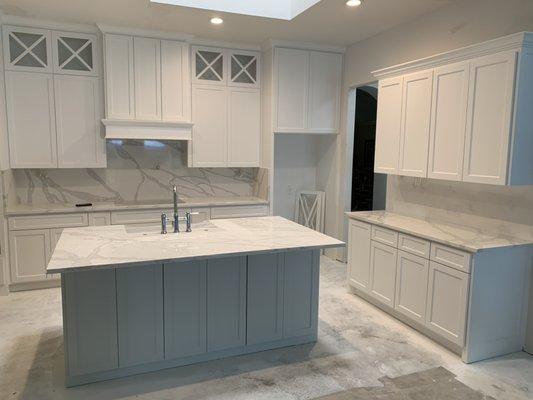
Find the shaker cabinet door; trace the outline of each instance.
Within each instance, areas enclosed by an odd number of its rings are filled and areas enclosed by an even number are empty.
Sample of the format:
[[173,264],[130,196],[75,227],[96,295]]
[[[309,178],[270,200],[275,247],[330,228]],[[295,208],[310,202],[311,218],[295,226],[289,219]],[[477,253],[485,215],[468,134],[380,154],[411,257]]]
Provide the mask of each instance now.
[[429,265],[429,260],[400,250],[398,252],[397,267],[396,288],[395,309],[399,312],[419,323],[424,324],[426,312]]
[[259,89],[236,88],[228,88],[229,115],[228,138],[228,167],[259,167],[260,149],[261,122],[260,113],[260,93]]
[[10,255],[11,279],[12,283],[40,281],[46,280],[46,269],[50,256],[50,252],[51,241],[49,229],[39,229],[35,230],[9,231]]
[[348,270],[348,281],[351,286],[366,292],[368,292],[370,272],[370,261],[371,225],[358,221],[350,220],[349,223]]
[[106,34],[104,39],[105,45],[105,77],[106,99],[106,117],[112,119],[133,119],[135,116],[135,104],[134,81],[133,37],[124,35]]
[[161,120],[161,41],[157,39],[134,37],[134,76],[135,98],[135,117],[139,120]]
[[394,307],[396,280],[397,254],[397,249],[379,242],[371,241],[370,268],[369,293],[373,297],[388,306]]

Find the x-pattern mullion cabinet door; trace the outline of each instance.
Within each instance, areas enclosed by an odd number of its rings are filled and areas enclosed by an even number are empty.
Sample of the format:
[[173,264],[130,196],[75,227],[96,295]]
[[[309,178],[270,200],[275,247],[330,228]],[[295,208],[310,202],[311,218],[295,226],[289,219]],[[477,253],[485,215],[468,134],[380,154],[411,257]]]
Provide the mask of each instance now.
[[192,48],[193,62],[193,72],[192,76],[194,84],[204,84],[226,86],[227,78],[227,66],[225,61],[226,53],[224,49],[208,47],[200,47],[196,46]]
[[59,74],[83,75],[94,76],[98,75],[98,61],[96,57],[97,53],[97,39],[95,35],[78,33],[52,31],[52,37],[53,59],[53,72]]
[[235,50],[228,50],[226,54],[228,77],[228,86],[256,88],[260,88],[260,57],[259,52]]
[[33,72],[52,72],[51,37],[51,32],[48,30],[25,27],[5,26],[3,28],[4,55],[5,69],[10,70]]

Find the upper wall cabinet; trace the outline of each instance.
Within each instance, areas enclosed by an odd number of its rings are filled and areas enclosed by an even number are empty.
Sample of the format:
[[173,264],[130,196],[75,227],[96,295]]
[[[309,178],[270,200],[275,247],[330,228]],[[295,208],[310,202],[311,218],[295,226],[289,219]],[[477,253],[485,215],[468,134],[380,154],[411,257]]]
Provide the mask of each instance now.
[[460,181],[502,185],[533,184],[533,137],[531,133],[533,118],[530,107],[533,102],[533,33],[520,33],[477,45],[375,72],[376,76],[380,78],[378,102],[375,172]]
[[180,41],[120,34],[104,33],[106,113],[106,118],[103,122],[106,126],[106,138],[113,138],[182,140],[191,140],[191,110],[189,64],[189,44]]
[[274,59],[274,133],[338,133],[340,93],[342,74],[342,54],[284,48],[275,48]]
[[3,30],[6,91],[6,101],[10,162],[11,168],[90,168],[106,166],[105,145],[101,130],[101,88],[98,74],[97,41],[95,35],[8,26],[4,26]]
[[189,165],[195,167],[259,167],[261,136],[260,80],[260,56],[258,52],[206,47],[192,47],[194,75],[192,89],[192,118],[194,125],[189,154]]

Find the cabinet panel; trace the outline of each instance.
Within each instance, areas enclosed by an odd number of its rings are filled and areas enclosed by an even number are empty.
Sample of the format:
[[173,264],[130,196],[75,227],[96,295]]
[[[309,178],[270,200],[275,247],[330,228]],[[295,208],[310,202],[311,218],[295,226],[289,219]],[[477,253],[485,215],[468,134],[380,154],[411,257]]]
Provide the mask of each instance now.
[[161,44],[160,40],[146,38],[134,37],[134,71],[135,93],[135,115],[136,119],[145,120],[161,120]]
[[164,356],[163,329],[163,292],[162,265],[116,268],[117,308],[119,360],[119,366],[124,367],[162,360]]
[[130,36],[121,35],[105,34],[105,46],[106,104],[107,118],[128,119],[133,119],[135,115],[134,97],[133,38]]
[[46,279],[46,268],[50,255],[50,248],[51,244],[50,233],[49,229],[38,229],[40,230],[14,231],[9,232],[11,275],[11,281],[14,283],[23,282],[40,281]]
[[469,67],[468,61],[436,68],[434,72],[432,103],[432,114],[430,134],[428,177],[442,179],[460,181],[462,176],[466,122],[466,115],[468,95]]
[[397,174],[398,169],[400,138],[400,131],[402,115],[402,107],[403,77],[383,80],[379,82],[379,91],[377,111],[375,156],[374,171],[378,173]]
[[397,253],[397,249],[371,240],[370,273],[369,293],[374,297],[383,303],[391,307],[394,307],[396,276]]
[[371,239],[393,247],[397,247],[398,243],[398,236],[399,236],[398,232],[381,226],[372,225],[371,234]]
[[405,234],[399,232],[398,239],[398,249],[400,249],[408,252],[425,258],[429,258],[430,254],[430,242],[426,240],[420,238]]
[[277,82],[275,90],[276,106],[276,110],[275,131],[281,131],[296,132],[305,130],[307,123],[308,96],[309,76],[309,51],[279,48],[275,50],[275,57]]
[[368,224],[356,221],[350,220],[349,223],[348,270],[348,280],[350,285],[368,292],[369,277],[370,273],[370,244],[371,226]]
[[63,301],[65,326],[65,337],[67,356],[67,373],[71,376],[86,374],[118,368],[117,325],[115,270],[90,270],[63,274],[65,275],[64,290],[65,297]]
[[427,301],[427,294],[429,267],[429,261],[424,258],[401,251],[398,251],[397,269],[395,309],[410,318],[423,324],[425,320]]
[[33,72],[52,72],[51,32],[48,30],[25,27],[8,26],[3,25],[4,56],[5,70],[13,70]]
[[97,39],[95,35],[89,34],[83,34],[68,32],[62,32],[52,31],[53,55],[53,67],[54,73],[76,75],[87,75],[96,76],[98,72],[98,67],[99,61],[96,57],[97,53],[96,49],[97,43]]
[[207,351],[215,351],[244,346],[246,338],[246,256],[208,260],[207,267]]
[[170,359],[206,353],[206,286],[207,282],[206,273],[207,261],[192,261],[182,263],[164,264],[164,283],[165,287],[164,294],[165,344],[165,358]]
[[247,312],[247,345],[262,343],[281,339],[283,334],[282,326],[283,316],[283,268],[282,253],[248,256],[248,265]]
[[227,53],[229,77],[228,82],[228,86],[246,87],[253,88],[258,88],[260,85],[260,54],[257,52],[237,50],[229,50]]
[[193,166],[198,167],[219,167],[226,166],[227,160],[227,99],[226,88],[217,86],[195,85],[193,88],[192,98],[193,104]]
[[89,226],[104,226],[111,225],[111,217],[110,212],[95,212],[93,213],[89,213],[88,216],[88,222]]
[[426,315],[426,326],[435,332],[457,344],[463,346],[464,342],[468,296],[469,275],[451,268],[432,261],[430,265],[427,308]]
[[308,129],[312,131],[327,132],[337,132],[338,126],[340,91],[342,75],[342,55],[339,54],[310,51],[309,88]]
[[514,87],[517,53],[513,51],[499,53],[475,59],[470,63],[470,81],[467,120],[463,180],[469,182],[488,183],[504,185],[507,181],[508,157],[513,107]]
[[[50,248],[50,253],[49,258],[46,263],[48,263],[52,256],[56,246],[59,240],[63,230],[63,228],[55,228],[50,230],[50,239],[51,243]],[[48,279],[60,279],[61,275],[61,274],[57,273],[59,274],[48,274],[46,275]]]
[[53,78],[51,74],[42,74],[38,73],[6,71],[6,99],[10,155],[10,168],[52,168],[57,167],[56,137]]
[[284,338],[303,336],[316,334],[317,329],[318,303],[319,267],[319,251],[296,251],[284,253],[284,311],[283,324]]
[[400,136],[400,147],[399,174],[403,175],[421,177],[426,177],[427,173],[428,150],[431,108],[431,99],[433,79],[433,71],[424,71],[422,72],[408,75],[403,78],[403,103],[402,120]]
[[55,93],[55,104],[57,131],[58,166],[65,168],[81,168],[102,167],[106,166],[105,143],[101,133],[101,121],[99,87],[98,78],[94,77],[55,75],[54,79]]
[[235,88],[228,89],[229,103],[228,155],[228,166],[233,167],[259,167],[261,125],[260,104],[260,91],[257,89]]
[[227,206],[213,207],[211,210],[211,219],[234,218],[250,217],[261,216],[267,216],[269,211],[268,205],[249,205],[245,206]]
[[188,55],[189,48],[187,44],[175,41],[165,40],[161,40],[161,94],[162,100],[161,105],[162,121],[190,121],[190,87]]
[[227,81],[226,74],[227,76],[225,61],[225,52],[223,49],[208,47],[192,47],[193,61],[193,83],[200,84],[205,84],[225,86]]

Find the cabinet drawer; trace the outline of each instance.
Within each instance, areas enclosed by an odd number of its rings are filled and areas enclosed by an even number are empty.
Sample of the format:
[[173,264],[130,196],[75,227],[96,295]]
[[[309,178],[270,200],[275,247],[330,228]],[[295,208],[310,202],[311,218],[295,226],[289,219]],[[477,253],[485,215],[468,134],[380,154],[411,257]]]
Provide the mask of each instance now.
[[382,243],[390,246],[397,247],[398,243],[398,232],[385,228],[373,225],[372,228],[372,234],[371,239]]
[[88,225],[88,218],[86,213],[73,213],[71,214],[43,215],[19,216],[9,218],[9,229],[14,230],[33,229],[77,227]]
[[471,254],[460,250],[439,244],[435,243],[431,243],[431,248],[430,259],[432,260],[464,272],[470,272],[470,266]]
[[430,243],[429,241],[412,236],[400,233],[398,237],[398,248],[405,251],[425,258],[429,258],[430,254]]
[[269,215],[268,214],[268,205],[251,205],[249,206],[235,206],[215,207],[211,209],[211,219],[233,218],[244,217],[265,216]]
[[155,209],[153,210],[141,210],[123,211],[111,212],[111,225],[137,224],[141,224],[152,223],[156,224],[160,223],[161,219],[161,214],[165,212],[170,219],[173,212],[172,210]]

